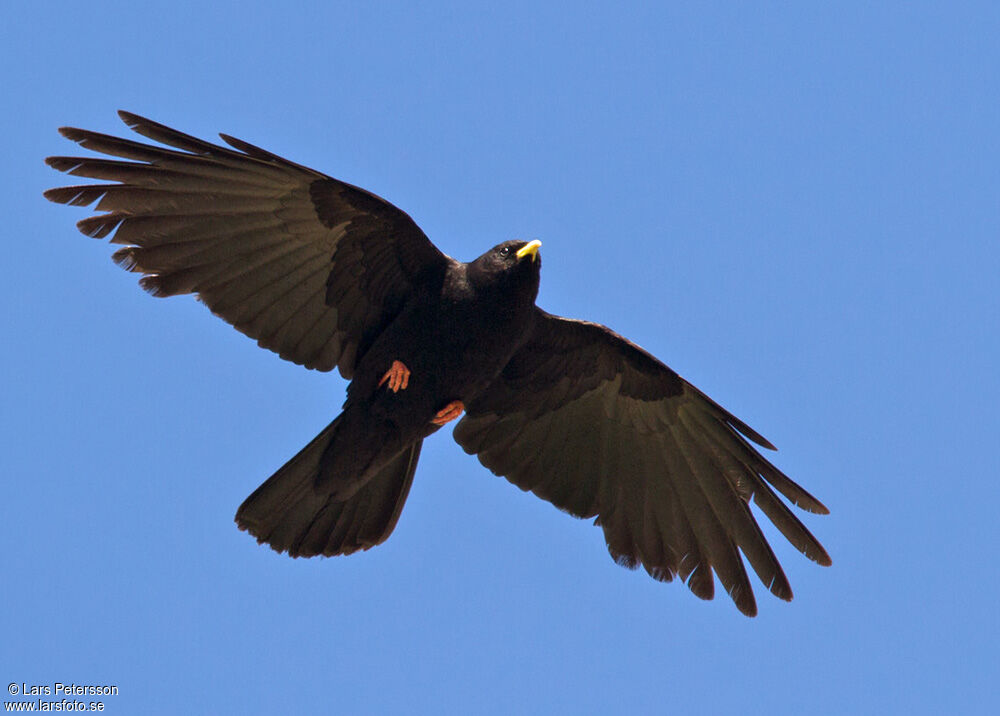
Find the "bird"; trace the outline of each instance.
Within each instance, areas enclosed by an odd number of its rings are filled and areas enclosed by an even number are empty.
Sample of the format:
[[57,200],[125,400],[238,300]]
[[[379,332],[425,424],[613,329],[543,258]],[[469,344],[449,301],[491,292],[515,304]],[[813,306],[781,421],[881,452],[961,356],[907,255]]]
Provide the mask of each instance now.
[[452,438],[488,470],[577,518],[594,519],[615,562],[664,582],[680,580],[700,599],[713,599],[716,577],[741,613],[754,617],[758,608],[743,558],[773,596],[791,601],[792,587],[750,508],[753,503],[804,556],[826,567],[831,557],[784,501],[811,513],[828,514],[828,508],[762,456],[774,445],[642,348],[600,324],[553,315],[536,306],[541,270],[540,240],[506,240],[467,264],[443,254],[405,212],[376,195],[223,133],[224,145],[207,142],[133,113],[118,112],[126,126],[153,144],[65,126],[58,132],[98,156],[51,156],[45,163],[69,175],[105,181],[50,189],[43,196],[56,203],[94,207],[95,215],[77,222],[82,234],[123,246],[111,256],[122,269],[143,274],[138,284],[157,298],[191,293],[219,317],[282,358],[318,371],[337,370],[349,382],[341,412],[309,443],[246,498],[235,514],[237,526],[274,550],[295,557],[345,555],[383,543],[394,530],[412,483],[424,439],[456,419]]

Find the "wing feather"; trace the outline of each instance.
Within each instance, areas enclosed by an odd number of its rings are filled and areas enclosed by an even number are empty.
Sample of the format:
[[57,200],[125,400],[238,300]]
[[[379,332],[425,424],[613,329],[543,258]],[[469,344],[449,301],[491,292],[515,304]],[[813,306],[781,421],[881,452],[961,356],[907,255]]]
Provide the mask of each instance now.
[[727,456],[711,442],[700,440],[697,427],[682,412],[681,416],[688,444],[697,447],[702,465],[692,473],[701,485],[715,514],[731,538],[740,548],[763,583],[774,595],[786,600],[792,599],[792,591],[785,574],[736,485],[743,477],[744,469]]
[[771,448],[769,442],[646,352],[600,325],[558,318],[538,311],[532,336],[489,387],[466,404],[466,414],[455,430],[455,439],[490,470],[577,517],[596,517],[613,559],[627,567],[642,565],[651,576],[664,582],[679,576],[696,595],[709,600],[714,594],[714,573],[738,608],[750,617],[758,611],[743,557],[772,594],[791,600],[791,588],[749,505],[752,500],[794,546],[819,564],[830,564],[829,555],[775,493],[772,486],[794,503],[816,513],[827,511],[821,503],[763,458],[748,442]]
[[417,284],[441,279],[450,260],[435,248],[408,215],[381,198],[242,141],[222,134],[229,147],[213,144],[128,112],[118,113],[133,131],[164,146],[152,145],[76,128],[61,128],[61,134],[85,148],[114,158],[52,156],[45,161],[54,168],[72,175],[111,183],[58,187],[44,193],[52,201],[78,206],[94,205],[98,214],[77,223],[82,233],[125,246],[112,256],[121,267],[144,274],[139,284],[157,297],[193,293],[217,315],[288,360],[324,371],[337,367],[350,378],[359,357],[400,309]]

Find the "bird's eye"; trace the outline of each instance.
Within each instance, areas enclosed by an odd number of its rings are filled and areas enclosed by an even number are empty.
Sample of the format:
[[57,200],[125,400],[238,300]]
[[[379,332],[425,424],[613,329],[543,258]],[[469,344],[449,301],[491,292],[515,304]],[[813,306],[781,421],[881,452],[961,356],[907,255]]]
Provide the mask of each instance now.
[[510,253],[510,247],[505,246],[500,249],[499,254],[502,258],[506,258]]

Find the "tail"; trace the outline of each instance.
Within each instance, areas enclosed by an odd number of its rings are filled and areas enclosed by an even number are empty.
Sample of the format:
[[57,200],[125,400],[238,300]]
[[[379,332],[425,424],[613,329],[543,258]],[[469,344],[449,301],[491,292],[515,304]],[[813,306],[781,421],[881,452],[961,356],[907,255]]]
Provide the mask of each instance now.
[[322,457],[333,436],[339,417],[248,497],[238,509],[235,518],[238,527],[279,552],[287,552],[291,557],[332,556],[368,549],[385,541],[394,529],[409,491],[423,440],[418,440],[384,465],[355,493],[343,501],[333,498],[330,490],[316,488]]

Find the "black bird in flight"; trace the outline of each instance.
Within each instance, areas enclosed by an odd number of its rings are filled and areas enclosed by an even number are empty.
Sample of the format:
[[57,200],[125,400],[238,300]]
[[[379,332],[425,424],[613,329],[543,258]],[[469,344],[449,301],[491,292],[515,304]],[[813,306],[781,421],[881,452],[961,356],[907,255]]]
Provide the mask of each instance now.
[[644,350],[601,325],[554,316],[535,306],[540,274],[539,241],[504,242],[466,264],[442,254],[407,214],[379,197],[222,133],[228,148],[209,143],[128,112],[118,114],[131,129],[165,148],[75,128],[60,128],[61,135],[109,158],[49,157],[49,166],[72,175],[113,182],[50,189],[44,196],[53,201],[82,207],[97,202],[98,214],[77,223],[83,234],[123,245],[112,257],[122,268],[144,274],[139,285],[157,297],[193,293],[217,315],[284,359],[324,372],[337,368],[350,383],[342,414],[244,501],[236,513],[237,525],[277,551],[296,557],[347,554],[382,543],[392,532],[408,495],[423,439],[465,412],[453,433],[457,442],[491,471],[576,517],[597,519],[612,557],[627,568],[641,565],[658,581],[681,579],[703,600],[714,597],[713,569],[739,610],[750,616],[758,609],[740,552],[773,595],[791,600],[790,584],[749,508],[751,499],[797,549],[819,564],[830,565],[826,551],[773,490],[808,512],[828,513],[819,501],[773,466],[751,444],[774,450],[765,439]]

